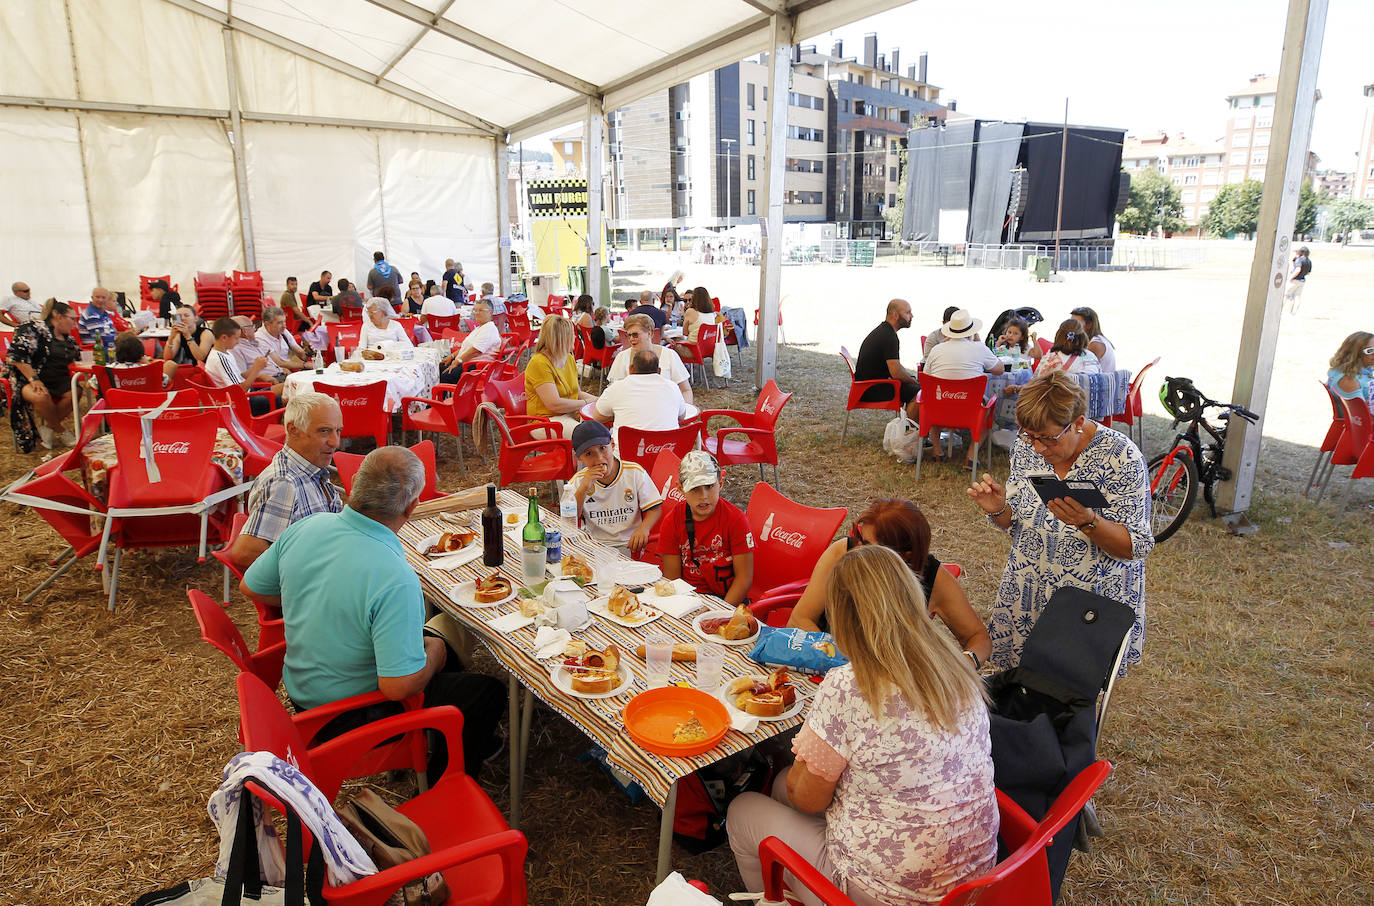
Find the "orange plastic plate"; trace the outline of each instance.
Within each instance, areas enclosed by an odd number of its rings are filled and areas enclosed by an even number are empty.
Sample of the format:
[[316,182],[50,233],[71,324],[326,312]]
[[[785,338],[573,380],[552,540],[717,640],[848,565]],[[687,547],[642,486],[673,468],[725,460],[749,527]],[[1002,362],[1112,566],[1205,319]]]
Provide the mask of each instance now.
[[[672,686],[651,689],[636,696],[624,708],[626,727],[631,737],[646,750],[658,754],[677,757],[687,757],[703,753],[717,745],[730,728],[730,718],[723,704],[717,699],[699,690]],[[694,715],[710,735],[704,741],[686,744],[673,742],[674,730]]]

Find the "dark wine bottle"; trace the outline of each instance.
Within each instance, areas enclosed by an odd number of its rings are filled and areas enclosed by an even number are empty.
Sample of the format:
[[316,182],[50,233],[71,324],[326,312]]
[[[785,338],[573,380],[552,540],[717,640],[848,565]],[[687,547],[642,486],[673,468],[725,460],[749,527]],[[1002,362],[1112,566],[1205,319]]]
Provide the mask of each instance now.
[[487,504],[481,513],[481,521],[483,545],[483,562],[485,566],[495,568],[503,565],[504,560],[503,515],[496,502],[496,486],[489,484],[487,488]]

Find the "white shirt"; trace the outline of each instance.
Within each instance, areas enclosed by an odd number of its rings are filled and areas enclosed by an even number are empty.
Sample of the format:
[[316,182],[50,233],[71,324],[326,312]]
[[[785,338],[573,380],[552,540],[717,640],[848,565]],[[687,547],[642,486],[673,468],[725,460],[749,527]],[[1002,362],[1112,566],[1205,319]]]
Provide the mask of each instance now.
[[479,354],[494,354],[499,348],[502,342],[499,330],[494,321],[488,321],[487,323],[480,325],[465,338],[459,350],[460,354],[476,347]]
[[613,417],[617,435],[620,427],[626,426],[642,430],[672,430],[678,428],[681,418],[686,415],[686,405],[680,387],[661,374],[629,374],[625,378],[610,385],[596,402],[596,413],[603,417]]
[[1114,347],[1108,339],[1103,335],[1099,334],[1092,338],[1091,342],[1100,342],[1104,344],[1104,350],[1102,354],[1098,356],[1100,371],[1104,373],[1117,371],[1117,367]]
[[[646,512],[663,503],[660,495],[646,471],[639,464],[622,460],[620,470],[610,483],[604,485],[599,481],[594,482],[592,492],[583,500],[582,509],[586,530],[591,538],[603,544],[626,547],[641,519],[641,512]],[[575,487],[587,476],[583,468],[572,478]]]
[[244,380],[231,353],[217,349],[212,349],[205,360],[205,370],[216,387],[227,387],[231,385],[241,385]]
[[260,349],[266,350],[284,361],[289,360],[293,352],[302,352],[301,348],[289,331],[284,329],[280,337],[274,338],[266,329],[261,329],[256,334],[256,341]]
[[966,379],[978,377],[998,366],[1001,362],[986,345],[975,339],[950,339],[935,346],[926,357],[923,369],[923,373],[939,379]]
[[[650,347],[658,354],[660,366],[660,374],[666,377],[676,385],[689,380],[689,373],[677,353],[669,347]],[[629,374],[629,366],[634,351],[626,347],[616,355],[607,378],[613,382],[626,378]]]
[[400,343],[410,346],[414,345],[401,325],[395,321],[389,321],[385,327],[381,328],[376,327],[370,319],[363,322],[359,337],[359,348],[374,348],[383,342],[391,342]]
[[32,320],[39,320],[42,311],[43,303],[33,300],[11,295],[0,304],[0,308],[4,309],[20,324]]
[[451,317],[457,314],[457,308],[451,300],[442,295],[427,297],[421,306],[421,313],[425,316]]

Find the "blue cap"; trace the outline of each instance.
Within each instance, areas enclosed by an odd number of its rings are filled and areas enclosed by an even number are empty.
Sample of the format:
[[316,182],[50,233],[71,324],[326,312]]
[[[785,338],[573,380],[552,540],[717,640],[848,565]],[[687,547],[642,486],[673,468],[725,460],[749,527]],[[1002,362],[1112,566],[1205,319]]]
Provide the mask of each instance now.
[[581,422],[575,427],[572,433],[571,440],[575,456],[579,456],[591,447],[611,444],[611,431],[603,424],[597,421],[588,419]]

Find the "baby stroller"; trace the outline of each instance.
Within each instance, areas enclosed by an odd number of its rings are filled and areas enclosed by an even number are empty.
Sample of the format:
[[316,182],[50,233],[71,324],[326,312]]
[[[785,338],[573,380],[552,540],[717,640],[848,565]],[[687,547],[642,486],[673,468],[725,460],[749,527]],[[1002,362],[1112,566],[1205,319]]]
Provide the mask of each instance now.
[[[1062,587],[1055,591],[1026,639],[1019,666],[988,677],[990,724],[996,786],[1039,821],[1061,791],[1095,759],[1096,744],[1135,614],[1131,607],[1081,588]],[[1056,835],[1048,852],[1052,892],[1056,898],[1081,824],[1075,819]],[[1090,805],[1080,815],[1090,832],[1100,833]]]
[[1007,322],[1014,317],[1022,318],[1030,326],[1045,320],[1036,308],[1027,306],[1019,308],[1005,310],[994,320],[985,337],[985,343],[990,349],[995,346]]

